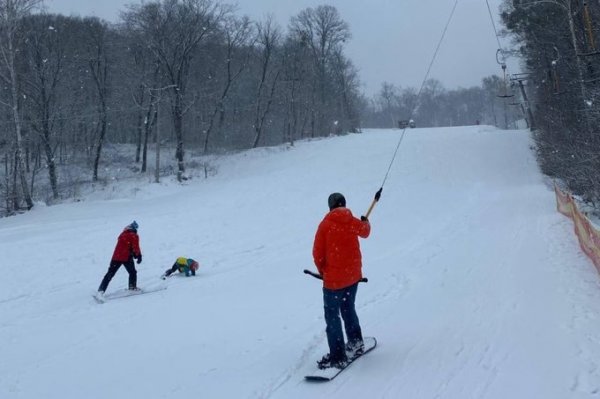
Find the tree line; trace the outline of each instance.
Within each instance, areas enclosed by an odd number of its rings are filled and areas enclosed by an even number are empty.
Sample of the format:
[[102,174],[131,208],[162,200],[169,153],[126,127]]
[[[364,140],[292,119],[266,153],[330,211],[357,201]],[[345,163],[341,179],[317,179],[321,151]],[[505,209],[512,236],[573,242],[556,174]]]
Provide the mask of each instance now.
[[516,122],[524,119],[521,107],[512,97],[503,96],[506,90],[505,80],[495,75],[483,78],[481,85],[468,88],[446,89],[441,82],[435,79],[430,79],[426,81],[418,99],[419,90],[412,87],[402,88],[387,82],[383,83],[379,92],[375,94],[374,98],[363,102],[361,117],[364,127],[389,128],[398,127],[399,121],[413,119],[418,127],[464,126],[479,124],[484,124],[496,126],[507,129],[517,127]]
[[[124,165],[134,173],[152,175],[155,181],[170,173],[182,181],[191,165],[189,154],[210,154],[287,143],[294,144],[295,140],[360,131],[361,127],[397,127],[399,120],[413,118],[419,127],[454,126],[482,123],[511,129],[525,113],[523,105],[499,94],[507,92],[507,81],[495,75],[483,79],[481,86],[448,90],[436,79],[427,81],[417,102],[417,90],[385,83],[372,99],[361,93],[358,71],[344,51],[352,32],[335,7],[324,5],[302,10],[283,28],[270,16],[256,22],[238,14],[235,7],[220,0],[158,0],[133,3],[123,8],[119,21],[112,24],[97,18],[64,16],[40,11],[42,0],[0,0],[0,217],[31,209],[36,201],[51,203],[76,196],[80,184],[104,184],[109,178],[107,165]],[[114,148],[133,149],[125,160]]]
[[73,180],[86,175],[90,182],[100,182],[108,143],[126,143],[136,148],[132,163],[141,174],[153,170],[160,179],[160,147],[173,151],[165,156],[175,156],[177,180],[186,179],[186,153],[192,149],[202,154],[272,145],[308,138],[359,130],[361,97],[357,69],[344,53],[345,44],[350,37],[350,29],[334,7],[326,5],[304,9],[291,18],[285,30],[269,16],[258,22],[238,15],[234,6],[215,0],[155,0],[126,6],[118,23],[112,24],[97,18],[65,16],[40,12],[41,0],[0,0],[0,191],[0,214],[10,214],[32,208],[36,199],[51,202],[69,196]]
[[570,190],[591,204],[597,205],[600,198],[600,141],[598,129],[600,121],[600,51],[598,39],[598,31],[600,27],[600,5],[597,1],[573,0],[505,0],[502,6],[502,20],[508,34],[514,39],[515,52],[522,58],[525,71],[519,79],[526,84],[532,116],[533,129],[538,159],[544,173],[565,183]]

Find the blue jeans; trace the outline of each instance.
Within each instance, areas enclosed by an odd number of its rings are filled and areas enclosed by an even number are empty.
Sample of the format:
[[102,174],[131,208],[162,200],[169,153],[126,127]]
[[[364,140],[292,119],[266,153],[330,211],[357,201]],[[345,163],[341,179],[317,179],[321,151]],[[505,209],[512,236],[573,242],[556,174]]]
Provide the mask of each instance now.
[[362,333],[358,317],[355,308],[355,300],[357,292],[358,283],[353,285],[339,290],[330,290],[323,287],[324,313],[326,324],[326,330],[331,360],[342,360],[346,359],[344,338],[341,322],[340,315],[344,322],[344,326],[347,338],[349,343],[362,342]]

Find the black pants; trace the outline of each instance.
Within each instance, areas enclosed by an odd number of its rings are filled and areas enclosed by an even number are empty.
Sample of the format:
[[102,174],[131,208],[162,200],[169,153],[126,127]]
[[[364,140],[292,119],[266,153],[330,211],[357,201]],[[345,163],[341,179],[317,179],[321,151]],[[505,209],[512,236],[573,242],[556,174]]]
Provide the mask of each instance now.
[[174,263],[174,265],[164,273],[167,277],[171,275],[173,273],[179,270],[179,267],[177,263]]
[[125,262],[117,261],[111,261],[108,270],[103,279],[98,290],[101,291],[106,291],[107,288],[111,280],[122,265],[124,266],[129,274],[129,288],[131,289],[137,287],[137,271],[136,271],[133,259],[129,259],[129,260]]

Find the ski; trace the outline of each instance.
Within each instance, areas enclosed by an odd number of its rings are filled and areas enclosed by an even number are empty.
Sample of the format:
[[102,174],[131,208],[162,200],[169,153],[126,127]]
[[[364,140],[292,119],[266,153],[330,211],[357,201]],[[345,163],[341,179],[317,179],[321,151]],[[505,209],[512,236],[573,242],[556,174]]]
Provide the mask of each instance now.
[[348,362],[345,367],[340,369],[332,367],[324,369],[318,369],[312,374],[304,376],[306,381],[319,382],[324,382],[333,380],[339,374],[346,369],[353,363],[361,357],[371,351],[375,348],[377,344],[377,340],[373,337],[363,337],[364,349],[362,353],[358,354],[347,352]]
[[100,296],[96,293],[92,295],[92,296],[97,303],[102,304],[106,302],[106,301],[133,296],[146,294],[164,290],[168,287],[166,284],[161,282],[160,284],[145,287],[138,290],[120,289],[110,293]]

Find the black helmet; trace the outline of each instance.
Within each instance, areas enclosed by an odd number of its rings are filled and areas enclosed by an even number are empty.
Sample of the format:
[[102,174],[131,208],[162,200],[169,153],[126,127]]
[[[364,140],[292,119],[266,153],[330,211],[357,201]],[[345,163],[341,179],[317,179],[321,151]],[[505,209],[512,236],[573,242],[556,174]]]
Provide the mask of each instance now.
[[346,205],[346,201],[344,196],[340,193],[333,193],[329,196],[328,200],[328,204],[331,211],[332,210],[339,207],[345,207]]

